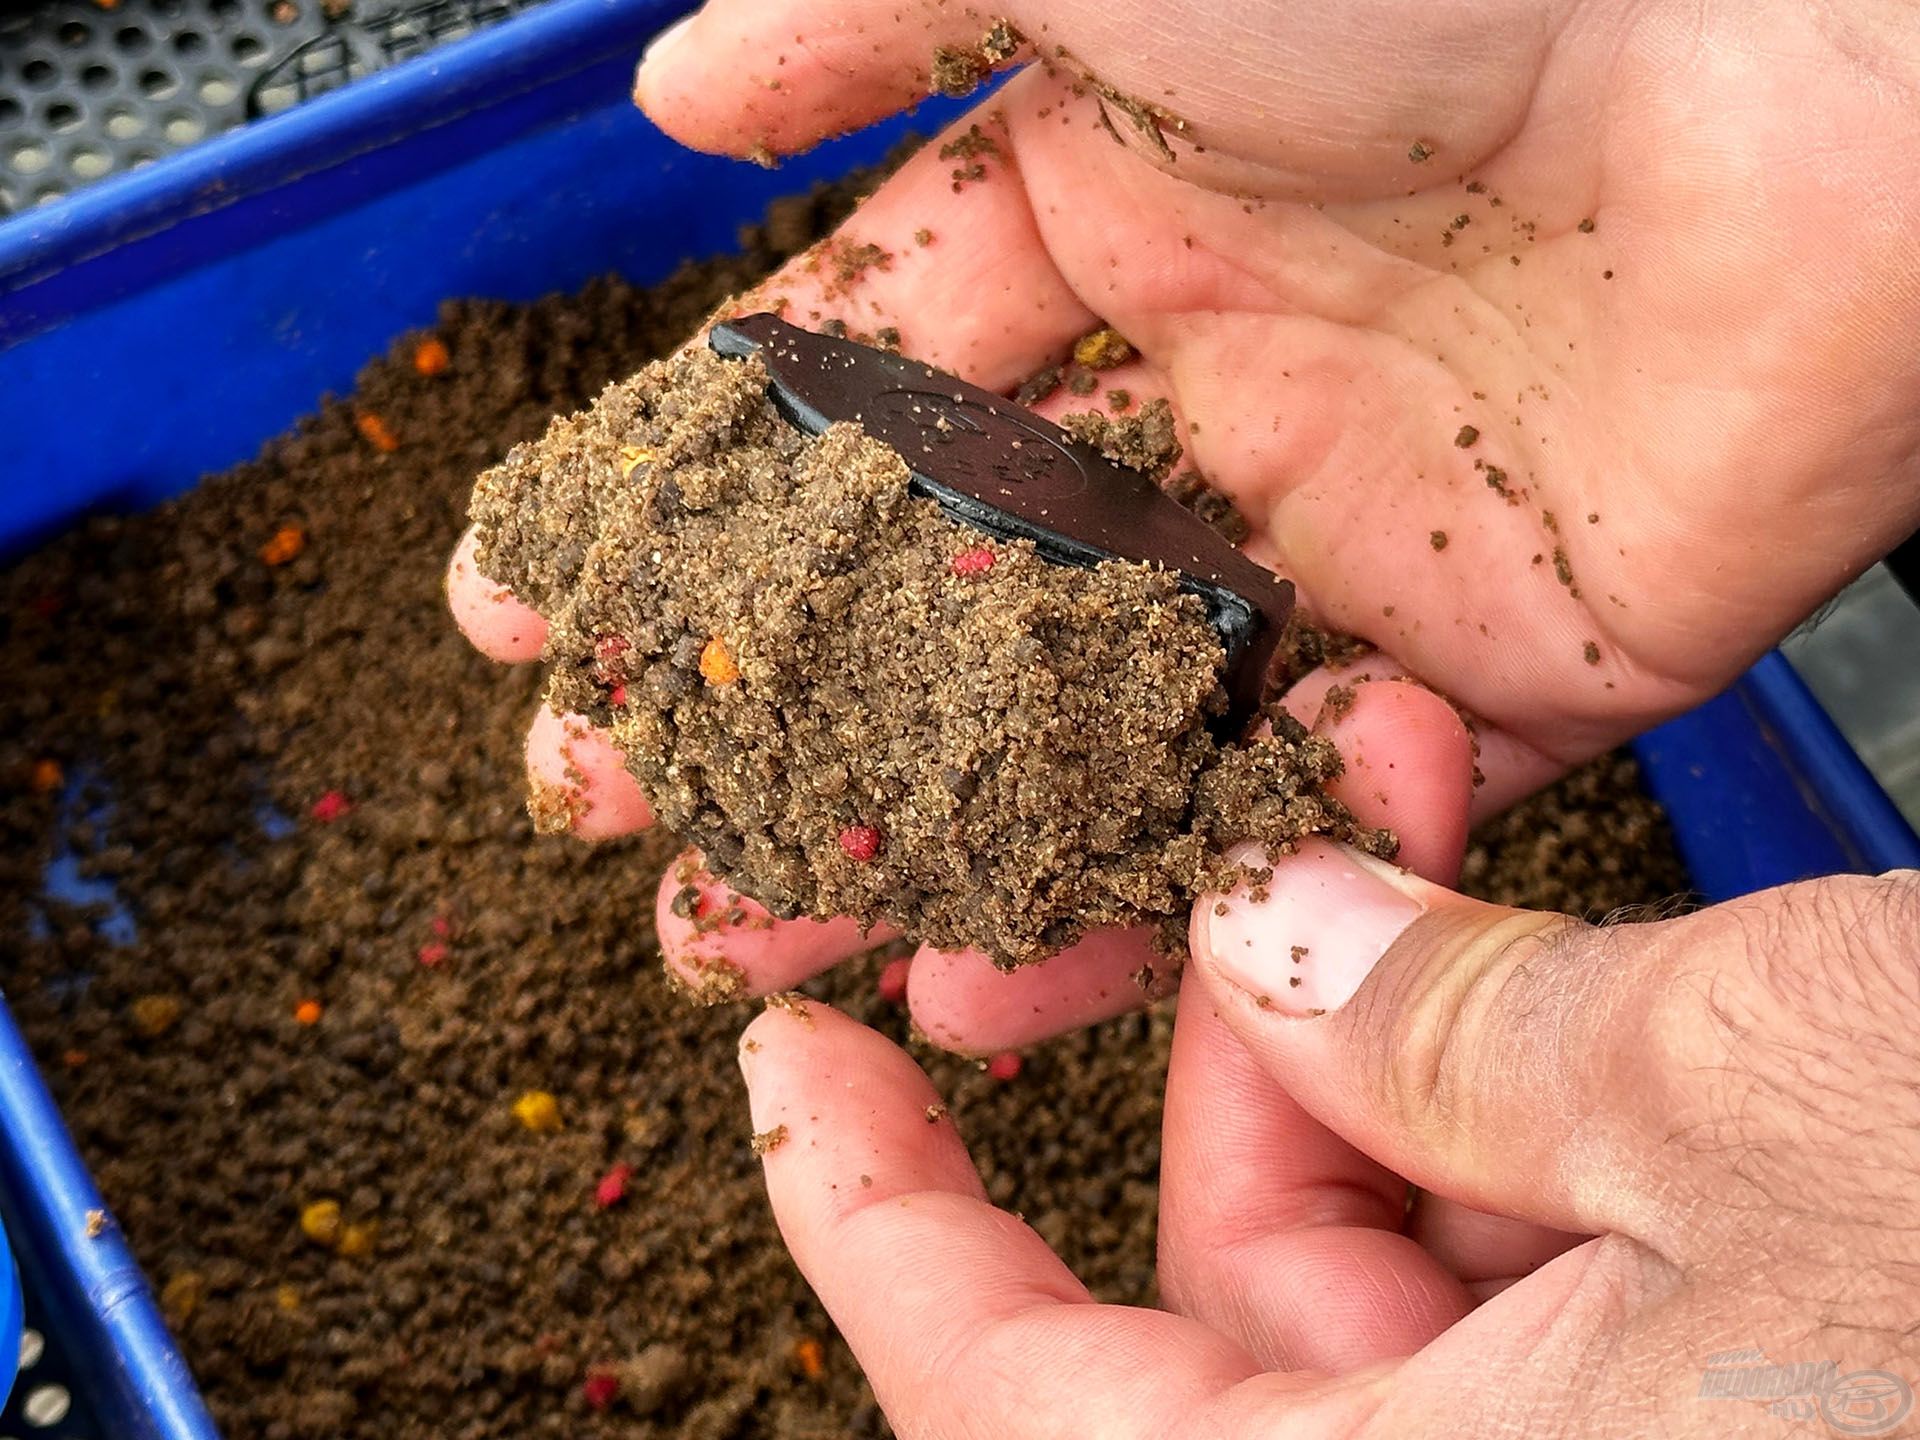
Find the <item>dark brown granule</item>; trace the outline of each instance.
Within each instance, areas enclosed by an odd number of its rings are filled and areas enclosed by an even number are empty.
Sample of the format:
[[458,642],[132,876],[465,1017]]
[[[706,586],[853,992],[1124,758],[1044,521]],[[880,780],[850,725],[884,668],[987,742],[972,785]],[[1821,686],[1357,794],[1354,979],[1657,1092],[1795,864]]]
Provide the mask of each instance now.
[[883,247],[872,242],[858,243],[832,238],[821,243],[807,260],[806,269],[816,273],[824,270],[828,279],[822,293],[831,298],[846,294],[859,284],[869,270],[877,269],[883,272],[891,269],[893,255]]
[[1593,641],[1586,641],[1583,647],[1583,657],[1588,665],[1598,665],[1601,660],[1601,652],[1597,643]]
[[1067,371],[1066,387],[1073,395],[1082,397],[1092,394],[1098,387],[1097,377],[1091,372],[1076,366]]
[[[1347,667],[1376,653],[1374,647],[1359,638],[1320,627],[1300,608],[1296,608],[1289,620],[1276,653],[1273,672],[1277,691],[1283,692],[1300,679],[1323,665],[1336,669]],[[1387,607],[1387,615],[1391,615],[1393,607]]]
[[1430,532],[1429,542],[1432,549],[1437,552],[1445,550],[1449,542],[1447,532],[1437,529]]
[[1555,546],[1552,552],[1552,562],[1556,577],[1562,585],[1571,589],[1575,583],[1570,561],[1563,547]]
[[1024,379],[1016,389],[1014,398],[1022,405],[1032,407],[1047,399],[1062,386],[1062,372],[1059,366],[1048,365]]
[[960,158],[970,160],[986,157],[997,157],[1002,153],[996,141],[985,133],[978,123],[973,123],[963,132],[940,147],[938,151],[939,158],[944,159]]
[[1462,425],[1456,435],[1454,443],[1459,448],[1469,448],[1477,442],[1480,434],[1479,430],[1471,425]]
[[1578,231],[1583,234],[1590,234],[1594,232],[1596,228],[1595,221],[1591,218],[1583,218],[1577,225]]
[[[340,403],[171,506],[127,520],[96,518],[0,575],[0,776],[28,776],[47,759],[115,809],[99,826],[65,808],[59,783],[0,790],[0,923],[11,947],[6,996],[154,1288],[197,1273],[203,1293],[178,1328],[187,1359],[228,1437],[258,1440],[766,1440],[889,1434],[857,1369],[780,1245],[742,1126],[743,1102],[728,1054],[743,1013],[688,1008],[652,972],[651,896],[670,841],[601,845],[539,839],[511,800],[538,676],[485,663],[448,628],[440,582],[476,467],[685,338],[708,310],[817,238],[852,195],[843,189],[779,204],[738,258],[692,267],[649,295],[614,282],[527,308],[472,301],[447,307],[437,332],[454,362],[437,380],[419,376],[406,341],[361,376],[360,394],[403,431],[449,437],[384,458],[369,454]],[[1161,1096],[1173,1026],[1167,1006],[1029,1049],[1019,1086],[919,1046],[996,1203],[1019,1211],[1105,1302],[1152,1300]],[[1603,915],[1686,888],[1664,823],[1623,758],[1601,763],[1481,829],[1468,855],[1466,888],[1483,898]],[[324,1188],[369,1202],[383,1224],[376,1254],[348,1264],[300,1237],[295,1198]],[[131,945],[108,938],[97,911],[44,900],[42,868],[69,835],[139,921]],[[909,1022],[856,963],[808,987],[903,1042]],[[290,816],[354,776],[355,813],[274,836],[247,823],[265,796]],[[535,1083],[555,1090],[573,1123],[549,1137],[498,1124],[513,1095]],[[182,1018],[156,1041],[128,1024],[132,1000],[162,990],[182,996]],[[311,552],[277,569],[254,563],[284,514],[304,517]],[[600,1211],[592,1188],[614,1161],[635,1167],[625,1203]],[[589,1367],[619,1375],[619,1399],[595,1413],[579,1397]],[[822,1379],[794,1375],[794,1341],[825,1339]],[[1293,653],[1332,656],[1346,643],[1301,624]],[[413,956],[440,921],[450,955],[432,971]],[[325,997],[323,1023],[298,1027],[290,1009],[307,992]]]
[[1199,516],[1232,543],[1238,545],[1251,534],[1251,525],[1229,496],[1216,488],[1197,470],[1190,469],[1168,476],[1162,483],[1163,491]]
[[923,248],[929,246],[934,240],[933,232],[929,229],[923,227],[914,232],[915,244]]
[[1416,140],[1409,146],[1408,157],[1413,163],[1420,164],[1431,158],[1434,153],[1434,147],[1422,140]]
[[1060,425],[1078,440],[1090,445],[1115,462],[1145,473],[1158,481],[1164,481],[1183,454],[1169,401],[1156,396],[1132,416],[1107,415],[1094,411],[1069,413],[1061,418]]
[[1117,414],[1122,413],[1131,407],[1133,400],[1132,392],[1124,388],[1116,387],[1108,391],[1106,398],[1110,409]]
[[1319,715],[1316,720],[1315,728],[1338,721],[1351,712],[1357,698],[1355,688],[1347,685],[1334,685],[1329,687],[1323,697]]
[[962,98],[972,93],[996,69],[1010,62],[1026,42],[1023,33],[1008,20],[1001,18],[995,20],[979,42],[973,47],[939,46],[934,49],[930,81],[932,92],[954,98]]
[[[1379,851],[1392,839],[1360,829],[1321,790],[1339,764],[1328,745],[1284,724],[1272,738],[1222,746],[1209,730],[1222,708],[1220,643],[1199,605],[1166,570],[1114,561],[1086,570],[1043,562],[1026,543],[1001,543],[950,522],[933,502],[912,496],[906,462],[849,424],[810,438],[779,417],[758,358],[725,361],[702,348],[648,368],[482,477],[473,494],[480,568],[549,617],[550,705],[607,726],[657,815],[704,849],[713,868],[777,914],[886,920],[940,949],[979,948],[1004,965],[1042,958],[1100,925],[1159,924],[1176,944],[1190,896],[1220,880],[1220,854],[1237,838],[1279,843],[1326,832]],[[1158,480],[1179,454],[1169,405],[1157,399],[1133,417],[1069,417],[1066,426]],[[627,472],[619,457],[633,449],[648,458]]]

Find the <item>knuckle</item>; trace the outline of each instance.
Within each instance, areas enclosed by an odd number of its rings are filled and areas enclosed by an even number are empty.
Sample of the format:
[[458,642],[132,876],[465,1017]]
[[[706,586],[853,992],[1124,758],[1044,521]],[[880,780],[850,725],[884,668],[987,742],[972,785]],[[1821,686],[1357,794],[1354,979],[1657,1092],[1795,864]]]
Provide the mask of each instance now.
[[1431,946],[1419,964],[1404,969],[1398,983],[1377,998],[1385,1061],[1379,1072],[1389,1110],[1413,1130],[1473,1133],[1484,1109],[1508,1102],[1514,1084],[1553,1081],[1555,1066],[1535,1045],[1514,1043],[1529,1032],[1552,1034],[1561,1029],[1561,1016],[1583,987],[1576,979],[1591,970],[1584,960],[1596,930],[1568,917],[1516,912],[1487,929],[1481,924]]

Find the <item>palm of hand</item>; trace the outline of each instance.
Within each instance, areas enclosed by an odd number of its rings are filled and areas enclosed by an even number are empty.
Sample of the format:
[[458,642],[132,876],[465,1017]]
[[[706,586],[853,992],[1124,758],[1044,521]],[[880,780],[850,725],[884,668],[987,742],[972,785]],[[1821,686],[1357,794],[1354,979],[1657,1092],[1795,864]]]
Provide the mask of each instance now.
[[[1920,143],[1864,40],[1780,4],[1707,18],[1675,7],[1487,5],[1434,17],[1379,3],[1320,18],[1273,14],[1116,15],[1074,2],[1051,7],[1049,36],[1075,36],[1069,55],[1019,77],[988,107],[986,180],[951,186],[952,159],[925,152],[847,228],[899,255],[892,272],[840,290],[791,273],[770,289],[818,314],[902,327],[909,350],[1003,384],[1059,351],[1096,314],[1134,340],[1144,359],[1112,383],[1174,401],[1191,458],[1250,515],[1260,555],[1298,580],[1318,615],[1367,639],[1493,725],[1488,766],[1496,803],[1714,690],[1920,517],[1920,486],[1889,502],[1886,474],[1913,475],[1920,381]],[[641,96],[669,129],[714,146],[751,134],[790,148],[861,103],[838,48],[813,38],[775,90],[742,95],[746,77],[714,33],[700,42],[734,68],[731,87],[680,46]],[[1179,118],[1146,126],[1084,84],[1081,65]],[[864,7],[849,5],[837,39],[857,54]],[[904,233],[918,226],[943,239],[919,254]],[[1355,93],[1353,76],[1396,77],[1377,92]],[[875,48],[906,43],[875,20]],[[718,32],[726,5],[697,22]]]
[[[900,330],[905,350],[1010,390],[1104,317],[1143,352],[1103,382],[1174,402],[1189,452],[1254,522],[1253,551],[1295,578],[1320,616],[1383,647],[1376,673],[1408,669],[1478,715],[1484,814],[1566,765],[1707,694],[1920,517],[1915,451],[1920,395],[1920,143],[1896,68],[1912,37],[1861,35],[1785,2],[1739,7],[1538,4],[1171,7],[1138,0],[1035,0],[1012,15],[1052,65],[1021,74],[975,115],[992,152],[960,157],[930,145],[881,188],[837,236],[742,304],[783,303],[794,320]],[[931,46],[976,41],[985,20],[928,0],[714,0],[643,66],[637,94],[654,119],[700,149],[788,151],[903,105],[924,90]],[[1342,795],[1365,820],[1401,830],[1406,864],[1444,880],[1456,863],[1467,812],[1465,743],[1446,708],[1406,686],[1371,686],[1334,737],[1349,761]],[[915,1019],[946,1042],[993,1048],[1090,1021],[1128,1003],[1139,947],[1117,942],[1005,979],[964,958],[915,961]],[[844,921],[702,940],[670,911],[659,909],[669,960],[696,980],[714,945],[755,991],[788,987],[869,941]],[[608,835],[646,823],[648,811],[609,744],[544,716],[528,745],[536,776],[585,778],[584,835]],[[462,552],[451,576],[455,611],[490,655],[535,657],[544,627],[481,583]],[[1080,77],[1087,71],[1190,122],[1184,134],[1150,136]],[[1309,721],[1330,678],[1322,673],[1291,697]],[[886,262],[848,267],[850,247],[870,242]]]

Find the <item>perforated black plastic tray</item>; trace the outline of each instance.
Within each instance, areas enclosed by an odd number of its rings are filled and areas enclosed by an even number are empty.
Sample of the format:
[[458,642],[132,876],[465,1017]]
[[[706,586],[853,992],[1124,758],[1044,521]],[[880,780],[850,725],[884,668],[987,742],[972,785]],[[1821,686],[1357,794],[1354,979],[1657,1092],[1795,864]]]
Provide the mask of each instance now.
[[53,201],[76,188],[295,104],[530,8],[541,0],[227,0],[44,0],[16,5],[0,0],[0,216]]

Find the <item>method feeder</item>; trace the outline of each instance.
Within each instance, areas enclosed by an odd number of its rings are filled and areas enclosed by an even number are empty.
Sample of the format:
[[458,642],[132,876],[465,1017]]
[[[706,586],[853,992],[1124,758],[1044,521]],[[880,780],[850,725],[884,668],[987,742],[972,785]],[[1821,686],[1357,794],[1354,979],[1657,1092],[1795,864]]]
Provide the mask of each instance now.
[[819,434],[835,422],[852,422],[899,453],[912,471],[912,490],[937,502],[949,518],[1003,540],[1028,540],[1047,562],[1084,567],[1115,559],[1152,564],[1178,573],[1181,589],[1200,598],[1225,649],[1228,711],[1222,728],[1237,737],[1253,722],[1265,697],[1279,642],[1294,605],[1294,586],[1251,561],[1204,521],[1165,494],[1148,476],[1110,461],[1097,450],[1019,404],[921,363],[852,341],[808,332],[763,312],[714,326],[708,341],[715,352],[730,359],[759,354],[768,373],[770,398],[786,420],[807,434]]

